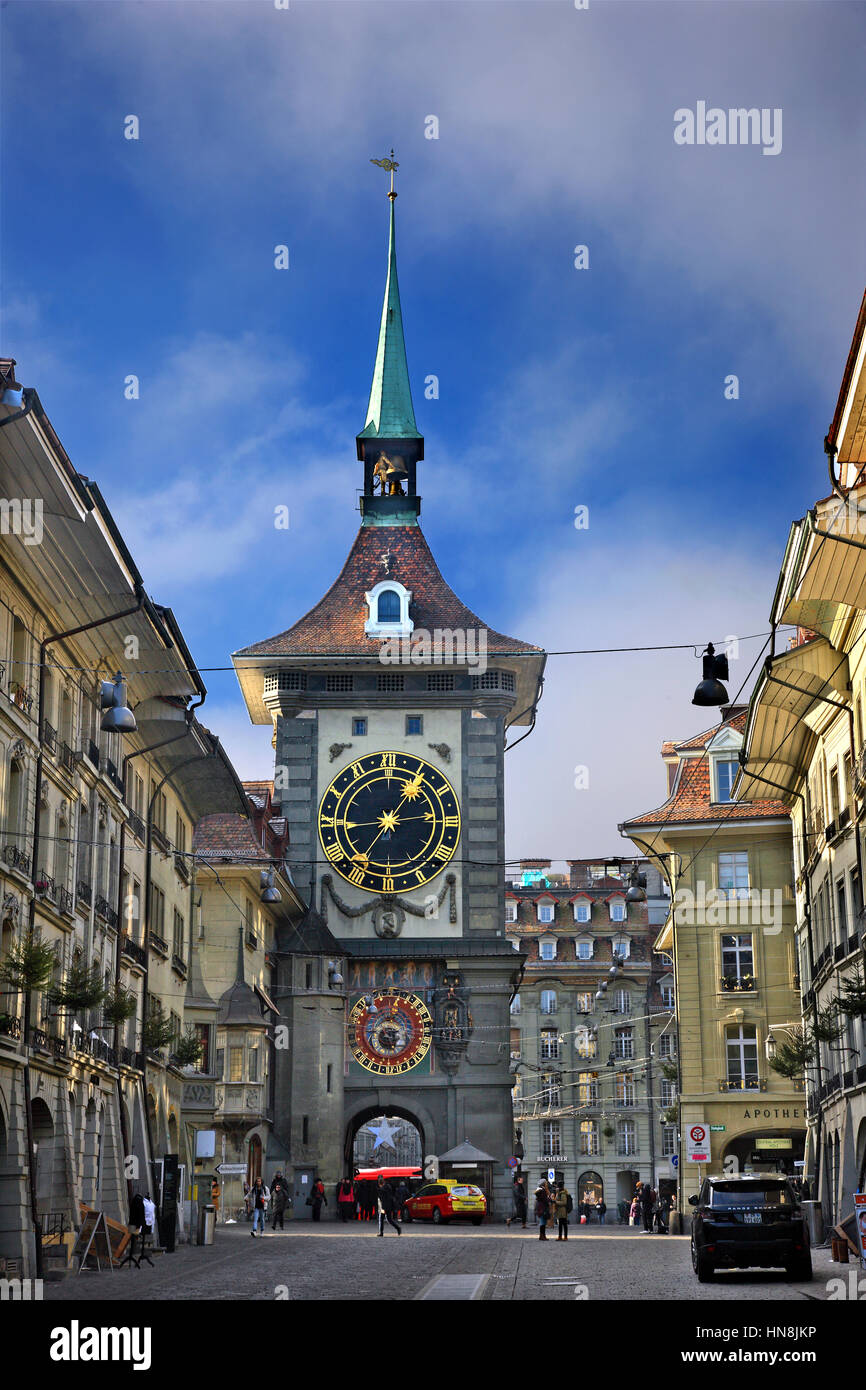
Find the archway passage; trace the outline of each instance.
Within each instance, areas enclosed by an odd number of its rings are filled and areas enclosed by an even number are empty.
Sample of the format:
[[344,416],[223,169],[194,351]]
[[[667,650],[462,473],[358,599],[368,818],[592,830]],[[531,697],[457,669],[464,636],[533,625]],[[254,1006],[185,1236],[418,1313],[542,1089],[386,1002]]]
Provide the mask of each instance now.
[[[354,1116],[347,1127],[344,1155],[347,1175],[354,1176],[359,1169],[422,1169],[425,1140],[424,1130],[418,1118],[411,1112],[399,1106],[379,1107],[366,1109]],[[354,1184],[358,1219],[374,1220],[376,1212],[375,1183],[356,1180]],[[414,1188],[417,1184],[407,1179],[407,1185]]]

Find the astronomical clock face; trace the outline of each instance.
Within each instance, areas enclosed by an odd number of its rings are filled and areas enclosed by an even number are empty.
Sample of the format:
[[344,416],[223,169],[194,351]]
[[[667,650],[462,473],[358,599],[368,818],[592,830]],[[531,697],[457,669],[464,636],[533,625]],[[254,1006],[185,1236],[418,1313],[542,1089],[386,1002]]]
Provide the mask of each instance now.
[[359,1000],[350,1012],[349,1038],[353,1056],[358,1063],[369,1071],[381,1075],[404,1073],[418,1065],[426,1056],[431,1046],[433,1019],[423,999],[413,993],[385,990]]
[[423,759],[401,752],[380,752],[363,756],[339,773],[323,796],[319,811],[319,835],[326,858],[344,879],[368,891],[383,894],[403,893],[426,884],[442,870],[456,852],[460,834],[460,813],[455,791],[441,772]]

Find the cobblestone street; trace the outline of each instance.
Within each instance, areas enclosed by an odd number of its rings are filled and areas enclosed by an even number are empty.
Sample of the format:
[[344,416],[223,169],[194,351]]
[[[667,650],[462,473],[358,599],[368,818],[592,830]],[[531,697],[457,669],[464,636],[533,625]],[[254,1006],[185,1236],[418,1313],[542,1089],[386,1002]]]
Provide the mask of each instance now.
[[[673,1300],[789,1301],[826,1300],[829,1279],[849,1279],[849,1268],[831,1264],[828,1250],[813,1251],[815,1276],[810,1284],[790,1282],[781,1271],[724,1272],[711,1284],[699,1285],[692,1270],[687,1236],[645,1237],[617,1227],[574,1232],[567,1243],[541,1242],[531,1230],[519,1233],[500,1229],[445,1231],[411,1225],[399,1236],[389,1230],[380,1247],[373,1225],[363,1229],[305,1223],[252,1240],[247,1225],[218,1229],[213,1247],[181,1247],[172,1255],[155,1256],[154,1267],[69,1276],[62,1284],[45,1284],[45,1301],[253,1299],[330,1300],[413,1300],[423,1295],[440,1299],[456,1276],[477,1276],[466,1282],[478,1298],[494,1301],[664,1299]],[[440,1276],[447,1276],[444,1285],[431,1287]]]

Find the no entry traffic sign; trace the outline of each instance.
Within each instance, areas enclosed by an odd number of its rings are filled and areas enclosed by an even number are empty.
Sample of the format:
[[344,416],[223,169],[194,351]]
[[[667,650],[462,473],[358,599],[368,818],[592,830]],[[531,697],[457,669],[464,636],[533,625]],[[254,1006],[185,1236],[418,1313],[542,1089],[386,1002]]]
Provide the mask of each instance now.
[[686,1127],[686,1159],[690,1162],[701,1163],[710,1162],[710,1144],[708,1127],[702,1122],[693,1122]]

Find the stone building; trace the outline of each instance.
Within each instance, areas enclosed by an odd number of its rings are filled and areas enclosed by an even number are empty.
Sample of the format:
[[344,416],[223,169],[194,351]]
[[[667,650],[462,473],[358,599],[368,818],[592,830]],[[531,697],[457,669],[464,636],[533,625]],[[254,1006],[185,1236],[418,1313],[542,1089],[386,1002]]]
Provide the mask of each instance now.
[[[507,1011],[519,967],[503,936],[503,753],[508,727],[532,722],[545,655],[539,648],[488,629],[454,594],[441,575],[421,530],[417,472],[425,444],[417,428],[409,385],[396,266],[393,194],[385,294],[366,422],[356,441],[363,486],[360,530],[339,576],[319,603],[284,632],[246,647],[233,657],[251,720],[275,729],[275,779],[290,827],[288,858],[293,878],[349,958],[344,1060],[337,1080],[343,1130],[322,1172],[327,1182],[338,1179],[354,1157],[354,1135],[372,1118],[397,1115],[417,1129],[425,1155],[441,1156],[467,1141],[483,1156],[478,1176],[498,1203],[508,1198],[512,1126]],[[306,1100],[293,1099],[293,1115],[322,1093],[322,1074],[312,1071]]]
[[[161,1155],[184,1152],[182,1113],[184,1075],[175,1050],[182,1040],[195,904],[191,864],[192,826],[207,812],[246,813],[244,790],[219,743],[196,718],[207,692],[170,609],[154,603],[98,488],[73,468],[35,390],[16,388],[13,360],[0,361],[0,467],[12,521],[0,567],[0,965],[28,942],[41,942],[55,952],[51,978],[31,990],[0,982],[0,1254],[31,1276],[35,1265],[34,1216],[46,1233],[77,1226],[81,1203],[124,1219],[131,1183],[156,1192]],[[100,683],[124,674],[136,725],[135,732],[104,731]],[[109,1010],[119,989],[133,1011],[125,1020]],[[50,1002],[57,989],[66,989],[65,1004]],[[37,540],[33,524],[38,511],[43,529]]]
[[631,862],[568,860],[567,873],[554,873],[549,861],[525,861],[519,876],[508,883],[505,895],[505,931],[513,949],[522,953],[524,964],[519,989],[511,1003],[510,1057],[514,1079],[514,1111],[523,1149],[522,1168],[531,1187],[551,1168],[564,1179],[576,1201],[605,1202],[612,1222],[620,1215],[619,1204],[631,1200],[637,1179],[673,1184],[675,1173],[668,1164],[674,1129],[661,1121],[674,1100],[675,1087],[662,1070],[676,1059],[672,975],[668,965],[651,951],[658,927],[650,921],[667,911],[663,880],[656,866],[637,860],[638,871],[647,877],[646,901],[627,901]]
[[799,999],[772,1014],[774,1046],[779,1059],[804,1068],[808,1085],[808,1144],[805,1169],[829,1224],[847,1218],[853,1209],[852,1194],[866,1185],[866,937],[864,933],[862,824],[866,787],[866,658],[866,530],[863,519],[866,495],[866,299],[864,295],[826,443],[832,490],[791,527],[771,611],[772,624],[796,624],[796,638],[765,662],[749,707],[738,796],[777,795],[793,818]]
[[[654,947],[672,962],[679,1046],[680,1206],[697,1190],[701,1173],[746,1170],[799,1172],[805,1141],[805,1101],[802,1078],[785,1078],[770,1068],[765,1049],[774,1024],[795,1017],[798,1004],[791,860],[791,823],[785,805],[771,799],[731,800],[745,724],[745,710],[733,707],[721,724],[684,741],[664,743],[663,751],[669,796],[660,807],[629,819],[620,830],[669,874],[673,892],[669,914]],[[701,1126],[711,1156],[707,1164],[689,1161],[685,1139],[692,1126]]]

